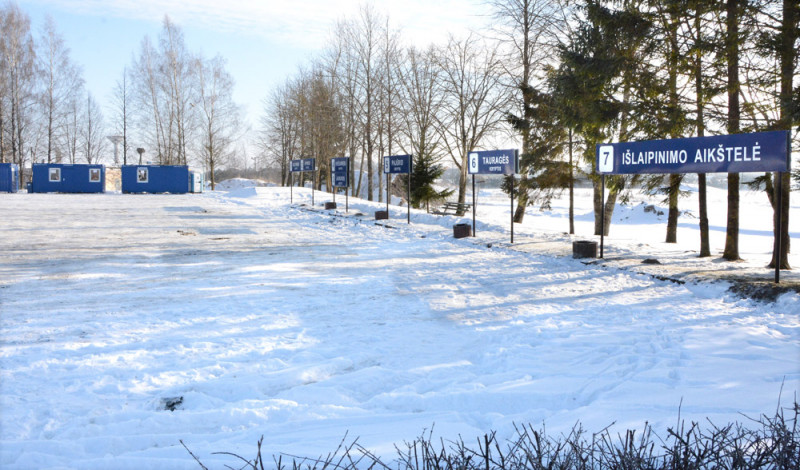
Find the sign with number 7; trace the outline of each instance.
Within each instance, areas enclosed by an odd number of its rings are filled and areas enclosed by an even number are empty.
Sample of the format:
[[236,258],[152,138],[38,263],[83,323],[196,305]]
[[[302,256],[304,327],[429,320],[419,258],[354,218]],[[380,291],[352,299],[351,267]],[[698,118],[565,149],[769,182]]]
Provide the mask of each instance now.
[[598,173],[612,173],[614,170],[614,147],[610,145],[601,145],[599,148],[599,154],[600,160],[598,163]]

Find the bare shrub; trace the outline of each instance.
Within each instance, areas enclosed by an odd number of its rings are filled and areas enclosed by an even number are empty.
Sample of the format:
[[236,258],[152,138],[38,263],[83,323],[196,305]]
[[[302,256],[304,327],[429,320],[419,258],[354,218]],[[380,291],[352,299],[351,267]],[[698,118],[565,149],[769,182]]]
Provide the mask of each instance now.
[[[696,422],[686,423],[679,418],[676,428],[668,428],[664,440],[647,423],[641,431],[629,430],[615,436],[607,428],[591,435],[578,422],[568,434],[555,437],[548,436],[544,428],[536,429],[530,425],[516,425],[514,438],[502,444],[493,432],[485,435],[469,446],[460,435],[456,440],[434,439],[433,428],[411,441],[395,446],[396,455],[393,461],[387,462],[359,444],[357,438],[349,442],[346,434],[335,450],[325,456],[310,458],[284,454],[273,456],[273,470],[582,470],[710,470],[714,469],[747,470],[800,470],[800,434],[797,429],[800,406],[795,400],[793,407],[777,409],[774,416],[763,415],[759,418],[744,417],[744,422],[718,426],[709,420],[705,428]],[[256,457],[251,461],[229,451],[214,454],[228,455],[246,464],[241,469],[265,470],[262,455],[263,436],[258,442]],[[209,469],[180,441],[203,470]]]

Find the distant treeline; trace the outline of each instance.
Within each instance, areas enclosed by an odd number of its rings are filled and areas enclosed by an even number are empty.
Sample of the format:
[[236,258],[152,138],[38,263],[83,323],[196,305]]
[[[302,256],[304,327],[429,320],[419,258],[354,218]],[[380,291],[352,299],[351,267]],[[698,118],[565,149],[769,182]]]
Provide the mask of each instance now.
[[[484,0],[493,15],[488,29],[448,39],[445,44],[412,45],[390,18],[369,5],[361,6],[355,15],[334,23],[327,47],[278,87],[265,91],[264,111],[258,130],[258,153],[247,158],[239,107],[230,99],[233,85],[222,57],[207,59],[187,49],[181,29],[166,17],[156,42],[146,37],[116,85],[109,129],[91,93],[84,92],[82,79],[51,19],[34,38],[28,17],[12,2],[0,6],[0,161],[97,161],[110,133],[121,136],[121,160],[139,159],[135,149],[143,148],[145,160],[166,164],[200,163],[214,184],[218,169],[237,165],[234,159],[253,159],[254,166],[278,170],[283,185],[289,182],[289,160],[316,157],[321,188],[329,178],[330,158],[352,157],[351,193],[383,198],[386,179],[382,174],[380,156],[413,153],[418,173],[411,177],[429,183],[442,175],[445,164],[459,170],[458,202],[466,200],[468,154],[475,150],[513,146],[522,149],[515,221],[521,222],[529,206],[546,206],[557,193],[571,191],[579,174],[590,178],[594,187],[595,234],[608,233],[615,204],[633,187],[644,186],[651,194],[662,195],[669,208],[665,242],[676,243],[682,175],[618,176],[606,178],[607,197],[603,201],[600,180],[593,167],[596,143],[794,129],[792,145],[799,149],[800,101],[800,3],[796,0],[727,0],[716,2],[685,0]],[[753,183],[782,215],[782,267],[788,267],[791,174],[767,174]],[[729,174],[725,259],[738,260],[740,175]],[[705,175],[699,175],[700,256],[709,256]],[[414,204],[426,204],[425,197],[442,197],[435,191],[421,191]],[[795,162],[795,186],[800,180],[800,163]],[[574,234],[572,210],[569,231]]]
[[185,43],[181,29],[166,16],[156,42],[145,36],[130,65],[122,70],[113,90],[100,90],[111,95],[111,104],[104,114],[92,90],[86,90],[81,67],[72,60],[69,49],[52,18],[48,16],[39,32],[32,31],[30,18],[12,1],[0,4],[0,146],[0,162],[18,163],[22,169],[33,163],[112,163],[111,155],[115,156],[114,164],[151,162],[155,164],[174,165],[197,164],[210,172],[212,184],[214,172],[232,158],[242,132],[240,107],[232,100],[233,81],[226,69],[226,60],[219,56],[209,59],[189,50]]
[[[644,187],[652,194],[662,194],[670,209],[665,241],[676,242],[682,175],[640,177],[616,176],[606,179],[607,199],[601,199],[600,179],[594,170],[595,145],[604,142],[658,139],[798,128],[800,121],[800,82],[798,75],[800,4],[795,0],[658,1],[548,0],[486,0],[493,13],[491,29],[423,47],[410,44],[388,18],[369,6],[335,25],[326,49],[271,93],[265,104],[260,141],[264,156],[279,169],[286,184],[290,159],[315,156],[321,171],[320,186],[328,175],[327,163],[332,156],[352,156],[360,176],[353,179],[353,194],[383,194],[380,156],[413,153],[416,162],[437,170],[437,162],[446,162],[460,171],[457,198],[462,203],[466,197],[468,153],[507,144],[521,147],[520,194],[514,220],[521,222],[529,205],[547,206],[551,197],[574,186],[576,175],[588,175],[595,188],[595,234],[608,233],[614,204],[633,187]],[[738,209],[739,175],[728,176],[730,199],[725,259],[738,260]],[[709,256],[705,175],[700,175],[701,256]],[[775,207],[778,175],[765,174],[753,186],[763,188]],[[782,175],[783,184],[784,251],[788,251],[788,201],[790,174]],[[602,212],[606,211],[606,227],[601,226]],[[795,132],[793,145],[800,143]]]

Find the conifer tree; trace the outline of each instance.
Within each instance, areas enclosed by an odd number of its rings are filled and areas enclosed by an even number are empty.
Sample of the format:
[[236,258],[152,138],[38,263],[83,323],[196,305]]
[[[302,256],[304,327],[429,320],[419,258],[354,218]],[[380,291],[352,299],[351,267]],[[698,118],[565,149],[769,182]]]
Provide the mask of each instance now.
[[[418,208],[424,207],[429,210],[430,203],[440,200],[444,200],[453,194],[455,190],[449,189],[437,190],[434,185],[437,180],[443,175],[445,169],[443,165],[438,162],[436,158],[429,154],[425,153],[414,156],[411,175],[411,181],[410,202],[413,207]],[[405,189],[408,190],[408,175],[403,178]]]
[[[778,33],[774,36],[775,52],[780,64],[780,120],[778,125],[779,129],[791,131],[793,124],[800,124],[800,85],[793,96],[793,81],[797,71],[800,55],[797,44],[800,39],[800,4],[795,0],[783,0],[782,7],[782,18]],[[781,185],[775,185],[773,198],[776,222],[779,210],[781,214],[780,238],[781,246],[775,246],[769,267],[775,268],[778,254],[782,255],[780,269],[791,269],[788,260],[790,249],[789,222],[790,192],[791,181],[789,173],[776,173],[775,178],[782,178]],[[782,200],[782,207],[777,207],[777,199]],[[800,171],[795,176],[800,183]],[[777,198],[779,189],[782,193],[781,198]]]
[[[728,110],[727,130],[729,134],[740,133],[740,109],[739,52],[740,36],[739,32],[740,0],[727,0],[725,5],[726,11],[725,53],[728,72],[727,78]],[[723,256],[726,260],[735,261],[740,259],[739,250],[739,193],[740,177],[738,173],[728,173],[727,219],[726,240]]]
[[[686,125],[685,112],[680,103],[678,85],[680,58],[683,52],[679,43],[679,25],[686,20],[685,0],[670,0],[668,1],[656,1],[655,4],[664,46],[662,50],[667,74],[666,78],[664,112],[663,136],[657,137],[679,138],[684,136]],[[681,195],[680,186],[683,180],[684,174],[669,174],[668,183],[664,190],[666,194],[669,208],[666,239],[665,243],[677,243],[677,231],[679,212],[678,200]]]
[[[573,129],[585,141],[584,158],[593,165],[591,176],[594,186],[595,234],[608,233],[612,214],[618,196],[628,183],[625,177],[616,176],[607,178],[607,184],[610,190],[607,201],[602,201],[600,177],[594,171],[595,145],[610,140],[617,132],[619,138],[626,139],[638,128],[646,134],[650,132],[648,120],[635,117],[651,114],[655,105],[652,90],[655,86],[652,70],[648,70],[642,57],[649,54],[650,22],[633,7],[620,10],[612,10],[592,1],[586,1],[586,18],[576,29],[569,43],[560,48],[561,65],[551,76],[554,96],[563,111],[560,115],[565,127]],[[605,227],[600,223],[605,212]],[[646,109],[649,113],[636,111]]]
[[[560,115],[564,106],[553,93],[539,91],[533,87],[525,87],[523,92],[527,95],[524,118],[510,116],[511,126],[520,133],[524,130],[528,135],[528,146],[520,155],[520,167],[524,175],[515,189],[527,194],[528,205],[538,204],[544,207],[549,207],[551,200],[561,191],[568,188],[572,174],[570,166],[560,159],[568,142],[567,127],[562,121]],[[510,180],[506,179],[502,189],[510,193]]]
[[[532,121],[532,96],[530,92],[538,81],[537,72],[544,70],[544,65],[550,62],[556,51],[556,47],[561,41],[569,27],[565,12],[570,10],[572,1],[552,0],[486,0],[494,8],[494,15],[498,22],[495,30],[504,40],[507,57],[504,67],[506,76],[510,79],[519,108],[514,112],[509,113],[509,118],[520,123]],[[537,173],[537,169],[529,169],[523,166],[532,160],[524,156],[531,153],[531,127],[523,124],[515,127],[522,143],[520,184],[524,188],[530,188],[536,184],[527,182],[528,175]],[[528,190],[518,191],[518,204],[514,214],[514,222],[521,223],[530,200]]]
[[[687,54],[685,65],[693,83],[695,102],[695,111],[694,122],[696,134],[699,138],[705,136],[706,126],[706,108],[713,96],[720,92],[708,83],[712,79],[703,71],[713,59],[707,56],[713,53],[713,43],[707,36],[711,35],[709,21],[705,18],[713,11],[712,6],[702,0],[692,0],[688,5],[691,12],[691,19],[687,22],[688,30],[689,54]],[[700,233],[700,248],[699,257],[707,257],[711,256],[710,246],[706,173],[698,174],[698,218]]]

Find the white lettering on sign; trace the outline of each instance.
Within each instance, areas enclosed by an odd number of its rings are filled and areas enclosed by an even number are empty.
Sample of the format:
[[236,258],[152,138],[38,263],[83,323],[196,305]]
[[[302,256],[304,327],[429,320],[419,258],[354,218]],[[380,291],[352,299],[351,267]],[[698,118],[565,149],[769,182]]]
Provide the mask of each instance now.
[[390,156],[384,157],[384,173],[404,173],[410,171],[411,163],[411,156],[407,155],[401,155],[399,156]]
[[[761,161],[761,148],[757,143],[752,147],[726,147],[720,144],[718,147],[697,149],[694,158],[694,163],[712,163]],[[668,165],[685,164],[688,159],[686,150],[649,151],[636,153],[628,150],[622,155],[622,164],[627,165]]]
[[[769,132],[669,139],[611,144],[597,144],[596,163],[598,173],[627,174],[660,173],[759,172],[786,171],[790,167],[791,153],[787,144],[791,137],[789,131],[773,131]],[[615,161],[619,168],[612,165],[602,166],[607,162]]]
[[500,156],[494,156],[482,157],[483,165],[507,165],[510,161],[509,157],[505,155]]
[[757,141],[753,148],[743,147],[724,147],[722,144],[715,148],[706,148],[697,150],[694,161],[696,163],[719,163],[735,161],[740,162],[761,161],[761,148]]
[[622,155],[622,161],[624,165],[644,165],[663,164],[686,164],[688,157],[687,152],[683,150],[650,151],[635,153],[628,150]]

